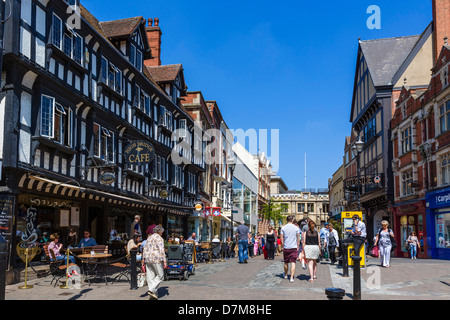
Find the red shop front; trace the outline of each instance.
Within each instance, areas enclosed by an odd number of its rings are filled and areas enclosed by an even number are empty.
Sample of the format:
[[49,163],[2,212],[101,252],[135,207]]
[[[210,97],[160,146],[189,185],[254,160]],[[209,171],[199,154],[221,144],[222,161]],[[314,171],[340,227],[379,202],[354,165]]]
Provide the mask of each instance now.
[[407,240],[413,231],[419,240],[420,246],[417,250],[417,258],[428,258],[427,251],[426,224],[426,201],[423,199],[412,203],[402,204],[396,204],[393,208],[395,223],[395,228],[394,232],[396,241],[398,245],[395,253],[397,257],[401,257],[410,258],[409,247]]

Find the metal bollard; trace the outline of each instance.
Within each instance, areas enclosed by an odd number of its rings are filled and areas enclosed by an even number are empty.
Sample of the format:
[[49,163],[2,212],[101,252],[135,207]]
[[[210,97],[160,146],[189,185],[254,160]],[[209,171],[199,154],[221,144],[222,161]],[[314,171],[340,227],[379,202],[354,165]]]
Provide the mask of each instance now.
[[343,260],[342,258],[343,273],[342,276],[345,277],[349,277],[348,262],[348,243],[343,243],[342,246],[343,250],[342,255]]
[[130,249],[130,263],[131,267],[130,276],[130,290],[136,290],[138,289],[137,280],[137,263],[136,259],[137,251],[136,249],[132,249],[131,251]]
[[360,262],[363,258],[359,256],[353,256],[351,257],[354,263],[353,270],[353,300],[361,300],[361,281],[360,266]]
[[342,300],[345,295],[345,290],[338,288],[330,287],[332,288],[326,288],[325,290],[325,294],[326,294],[328,299],[331,300]]

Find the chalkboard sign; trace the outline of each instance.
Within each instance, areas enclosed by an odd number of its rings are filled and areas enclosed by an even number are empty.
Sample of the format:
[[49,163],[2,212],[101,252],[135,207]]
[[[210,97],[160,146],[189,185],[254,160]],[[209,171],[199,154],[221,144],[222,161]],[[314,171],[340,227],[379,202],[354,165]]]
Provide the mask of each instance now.
[[0,234],[4,237],[7,242],[10,242],[12,237],[12,232],[14,212],[15,202],[15,197],[6,195],[0,195]]
[[8,195],[0,195],[0,235],[6,240],[7,244],[7,260],[8,260],[7,264],[9,265],[9,261],[11,245],[12,236],[13,228],[13,223],[15,204],[15,197]]

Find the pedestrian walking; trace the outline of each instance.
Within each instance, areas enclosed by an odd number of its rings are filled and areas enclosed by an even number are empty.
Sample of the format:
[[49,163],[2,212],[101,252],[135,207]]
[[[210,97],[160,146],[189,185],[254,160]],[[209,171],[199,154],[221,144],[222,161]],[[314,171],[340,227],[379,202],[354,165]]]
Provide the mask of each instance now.
[[308,224],[308,230],[304,234],[303,241],[303,245],[305,257],[307,263],[310,276],[309,282],[313,282],[317,278],[316,273],[317,275],[317,260],[320,254],[320,246],[319,248],[320,240],[319,233],[315,229],[316,223],[311,219]]
[[333,266],[336,262],[335,250],[339,245],[339,239],[337,231],[334,229],[332,224],[329,224],[328,229],[328,233],[326,233],[325,244],[326,247],[327,245],[330,261],[331,259],[331,263]]
[[248,253],[251,258],[253,258],[254,252],[254,241],[253,234],[249,234],[248,243]]
[[164,270],[167,266],[164,245],[164,240],[162,236],[164,229],[161,225],[158,225],[153,228],[153,233],[148,239],[144,248],[143,253],[143,261],[146,265],[146,270],[148,289],[148,293],[151,299],[158,299],[157,291],[160,284],[164,278]]
[[391,229],[388,228],[389,222],[383,219],[382,223],[382,228],[380,228],[376,237],[376,242],[375,242],[379,249],[380,260],[381,266],[388,268],[390,267],[390,261],[391,251],[393,243],[391,237],[394,238],[394,234]]
[[137,233],[142,235],[141,217],[140,215],[135,215],[133,223],[132,223],[130,228],[129,239],[132,239],[134,234]]
[[420,244],[418,239],[414,231],[412,231],[409,237],[408,236],[407,242],[409,246],[409,250],[411,255],[411,259],[417,259],[417,251],[418,247],[420,250]]
[[277,235],[277,249],[276,256],[280,256],[282,251],[281,240],[281,236],[279,235]]
[[[319,233],[320,241],[321,254],[319,257],[318,261],[319,263],[322,259],[326,258],[325,256],[327,251],[327,247],[325,244],[326,236],[328,232],[329,228],[329,223],[325,223],[322,228],[321,228]],[[325,259],[328,260],[328,259],[329,258]]]
[[266,234],[266,246],[267,256],[268,260],[272,260],[274,259],[275,249],[276,242],[275,233],[271,225],[268,227],[268,231]]
[[253,241],[254,256],[260,255],[259,254],[259,246],[260,240],[258,236],[253,235],[253,238],[252,243]]
[[245,221],[243,220],[242,220],[240,225],[236,228],[236,238],[238,241],[238,255],[239,259],[238,263],[248,263],[248,243],[250,235],[250,233],[249,228],[245,225]]
[[298,227],[293,224],[294,216],[290,214],[287,218],[287,224],[281,228],[281,244],[283,249],[284,259],[284,278],[287,280],[288,276],[289,266],[290,268],[290,283],[294,282],[295,270],[295,264],[296,264],[298,248],[300,244],[300,231]]

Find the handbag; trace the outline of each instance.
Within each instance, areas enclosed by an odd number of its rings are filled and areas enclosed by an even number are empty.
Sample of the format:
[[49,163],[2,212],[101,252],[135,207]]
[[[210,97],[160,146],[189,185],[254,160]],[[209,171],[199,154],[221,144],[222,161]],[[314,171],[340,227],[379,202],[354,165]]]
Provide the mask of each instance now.
[[[395,249],[397,248],[397,244],[394,238],[395,237],[390,236],[390,239],[392,244],[392,248]],[[389,229],[389,232],[391,232],[393,231]]]
[[143,287],[147,284],[146,269],[145,265],[143,265],[141,271],[137,276],[137,283],[139,288]]
[[370,255],[373,257],[378,258],[379,256],[379,250],[378,246],[374,246],[370,252]]

